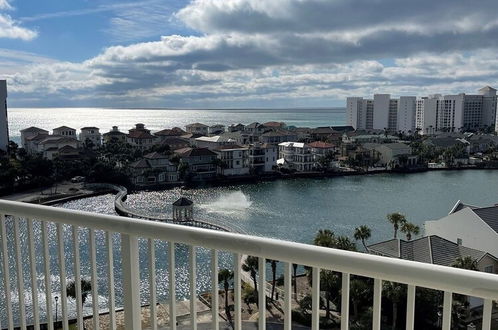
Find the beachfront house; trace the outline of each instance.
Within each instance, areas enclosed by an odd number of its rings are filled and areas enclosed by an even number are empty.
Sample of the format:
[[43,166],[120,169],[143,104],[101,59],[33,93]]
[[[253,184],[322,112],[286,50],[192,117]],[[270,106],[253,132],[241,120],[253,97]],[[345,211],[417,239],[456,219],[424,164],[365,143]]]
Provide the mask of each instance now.
[[[59,156],[59,154],[63,155],[67,155],[76,156],[76,150],[78,150],[80,146],[80,142],[73,137],[56,135],[49,135],[40,141],[37,141],[36,146],[36,152],[32,153],[41,153],[44,158],[51,160]],[[73,149],[67,148],[60,150],[65,147],[70,147]],[[79,151],[77,153],[79,156]]]
[[178,127],[174,127],[171,129],[164,129],[160,131],[153,133],[153,134],[159,138],[159,143],[163,144],[164,140],[168,139],[172,137],[179,137],[186,134],[188,132],[186,132],[182,129]]
[[[179,173],[181,179],[190,179],[195,181],[210,180],[215,179],[217,172],[217,168],[216,161],[218,154],[206,148],[193,148],[189,147],[176,150],[174,151],[180,158]],[[182,168],[184,168],[185,173],[182,173]]]
[[250,171],[249,170],[249,148],[234,144],[230,144],[228,145],[222,145],[217,148],[213,150],[217,155],[218,159],[220,160],[220,164],[218,167],[218,173],[224,176],[235,176],[248,175]]
[[426,235],[437,235],[453,242],[490,253],[491,255],[498,256],[498,205],[487,207],[481,207],[465,204],[459,201],[453,207],[448,215],[438,220],[430,221],[425,221],[425,231]]
[[209,126],[201,123],[194,123],[186,125],[186,131],[187,133],[198,134],[205,136],[209,135],[208,134]]
[[271,121],[263,123],[263,126],[270,129],[286,129],[287,127],[286,123],[284,122]]
[[208,129],[208,134],[211,135],[219,135],[225,132],[225,126],[220,124],[214,124],[216,125],[209,126]]
[[29,141],[33,140],[36,136],[40,135],[45,136],[49,135],[49,131],[36,127],[32,126],[32,127],[27,128],[20,131],[21,135],[21,144],[23,148],[27,151],[28,151],[29,147],[28,145]]
[[130,129],[126,137],[126,142],[136,149],[146,150],[150,148],[155,144],[158,139],[157,137],[151,134],[150,130],[146,129],[144,124],[138,123],[140,124],[136,124],[135,128]]
[[79,136],[79,140],[85,145],[90,145],[94,148],[100,147],[102,144],[102,136],[97,127],[82,127]]
[[312,171],[314,162],[313,159],[313,155],[311,152],[311,148],[304,143],[298,142],[284,142],[279,144],[279,158],[277,162],[281,167],[293,170],[300,172],[305,172]]
[[187,139],[181,137],[171,136],[169,137],[162,137],[160,144],[169,146],[169,149],[172,151],[183,148],[189,147],[191,142]]
[[141,159],[129,165],[131,176],[131,181],[135,186],[140,187],[153,186],[179,181],[177,167],[169,159],[169,157],[161,153],[155,152],[146,155]]
[[264,133],[267,129],[264,125],[257,122],[253,122],[252,124],[246,125],[244,131],[249,134],[252,135],[259,136]]
[[291,131],[280,129],[276,129],[278,130],[272,130],[264,133],[259,137],[259,141],[263,143],[274,144],[278,144],[284,142],[292,141],[296,141],[298,137],[296,133]]
[[104,144],[115,143],[126,143],[126,139],[127,135],[119,130],[118,126],[113,126],[111,130],[108,132],[103,134],[103,136]]
[[61,127],[54,128],[52,134],[55,136],[59,135],[60,136],[65,136],[69,137],[76,138],[76,129],[65,126],[59,126]]
[[208,136],[210,137],[204,136],[196,138],[195,139],[195,146],[202,148],[214,149],[227,145],[232,145],[236,144],[236,140],[230,138],[226,136],[222,136],[216,135],[218,136]]

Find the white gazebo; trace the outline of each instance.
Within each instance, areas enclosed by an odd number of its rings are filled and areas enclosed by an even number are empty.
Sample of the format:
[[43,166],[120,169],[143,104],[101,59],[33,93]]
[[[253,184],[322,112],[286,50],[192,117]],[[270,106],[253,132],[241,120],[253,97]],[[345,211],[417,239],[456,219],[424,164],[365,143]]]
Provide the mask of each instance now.
[[190,200],[184,197],[180,197],[178,200],[173,203],[173,220],[176,221],[189,221],[193,220],[193,202]]

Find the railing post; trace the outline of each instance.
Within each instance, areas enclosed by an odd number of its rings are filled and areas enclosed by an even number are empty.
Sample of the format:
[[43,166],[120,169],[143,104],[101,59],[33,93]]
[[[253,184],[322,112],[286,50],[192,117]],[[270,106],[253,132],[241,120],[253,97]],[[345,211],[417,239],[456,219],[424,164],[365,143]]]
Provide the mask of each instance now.
[[121,254],[122,262],[123,284],[124,313],[125,315],[125,329],[141,329],[141,316],[140,293],[139,266],[138,237],[124,234],[121,234]]

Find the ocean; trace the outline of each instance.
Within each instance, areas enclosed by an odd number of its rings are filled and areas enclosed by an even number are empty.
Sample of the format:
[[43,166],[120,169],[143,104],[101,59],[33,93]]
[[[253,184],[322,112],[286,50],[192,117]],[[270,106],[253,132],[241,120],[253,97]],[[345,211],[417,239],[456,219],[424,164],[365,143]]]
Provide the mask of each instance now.
[[313,127],[345,124],[345,108],[305,108],[283,109],[208,109],[204,110],[194,109],[126,109],[104,108],[10,108],[8,112],[9,130],[10,139],[17,143],[20,143],[20,130],[31,126],[35,126],[50,131],[54,128],[64,125],[77,129],[87,126],[94,126],[100,128],[102,134],[109,131],[112,126],[118,126],[120,130],[126,132],[137,123],[142,123],[153,132],[177,126],[183,128],[189,123],[200,122],[208,125],[217,124],[229,125],[239,123],[248,124],[252,122],[283,121],[289,126]]

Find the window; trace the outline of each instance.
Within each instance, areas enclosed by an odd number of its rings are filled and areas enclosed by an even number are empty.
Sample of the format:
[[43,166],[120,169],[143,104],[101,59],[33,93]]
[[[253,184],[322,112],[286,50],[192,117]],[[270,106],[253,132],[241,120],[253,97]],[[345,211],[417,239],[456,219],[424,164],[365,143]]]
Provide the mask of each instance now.
[[462,245],[462,239],[461,238],[457,238],[457,243],[458,245]]
[[485,266],[484,271],[484,272],[489,273],[494,273],[493,269],[493,265],[487,265],[489,266]]
[[137,182],[141,183],[145,181],[144,180],[143,176],[139,176],[138,178],[137,176]]

